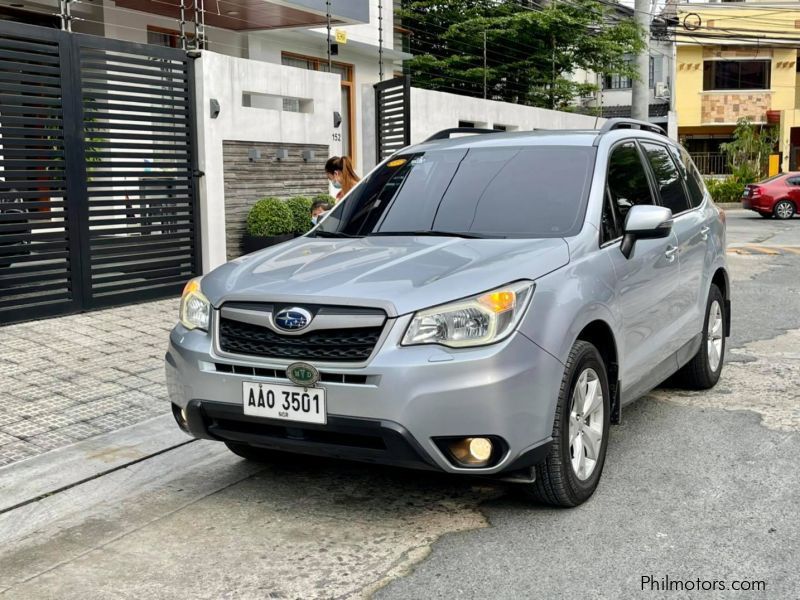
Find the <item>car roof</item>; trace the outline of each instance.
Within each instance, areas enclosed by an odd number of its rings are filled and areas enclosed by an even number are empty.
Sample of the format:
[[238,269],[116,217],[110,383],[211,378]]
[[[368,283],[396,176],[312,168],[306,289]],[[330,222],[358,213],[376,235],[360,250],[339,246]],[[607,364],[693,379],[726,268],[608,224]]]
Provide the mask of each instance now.
[[[529,146],[594,146],[602,132],[594,129],[560,129],[558,130],[543,130],[468,134],[453,138],[429,140],[404,148],[401,153],[410,153],[434,150]],[[633,129],[625,129],[626,137],[639,137],[650,140],[657,139],[675,143],[665,136],[658,136],[654,134]]]

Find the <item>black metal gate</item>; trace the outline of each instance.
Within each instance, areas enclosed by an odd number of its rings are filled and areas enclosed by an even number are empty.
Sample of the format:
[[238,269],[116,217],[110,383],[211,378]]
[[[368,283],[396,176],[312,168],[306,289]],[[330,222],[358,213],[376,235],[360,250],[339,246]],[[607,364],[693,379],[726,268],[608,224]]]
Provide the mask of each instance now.
[[200,271],[199,220],[193,174],[196,153],[193,113],[193,68],[191,59],[179,50],[131,43],[0,21],[0,323],[15,321],[175,295],[186,280]]
[[378,163],[400,149],[410,144],[410,76],[406,75],[375,84],[376,144],[376,157]]

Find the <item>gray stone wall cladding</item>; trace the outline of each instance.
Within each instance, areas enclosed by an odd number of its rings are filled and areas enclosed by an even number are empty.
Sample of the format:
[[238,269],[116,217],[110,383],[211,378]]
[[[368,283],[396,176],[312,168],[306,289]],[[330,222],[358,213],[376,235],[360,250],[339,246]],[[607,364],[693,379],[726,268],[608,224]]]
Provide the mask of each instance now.
[[[259,143],[236,141],[223,141],[223,156],[227,258],[232,259],[241,255],[241,239],[245,229],[246,219],[251,206],[259,199],[270,196],[286,199],[295,196],[311,196],[328,193],[328,185],[324,170],[324,165],[329,156],[329,147],[324,145],[273,143]],[[247,155],[251,149],[260,150],[261,158],[251,161]],[[287,149],[288,155],[287,159],[276,160],[277,149]],[[302,159],[303,150],[313,150],[314,158],[307,162]]]

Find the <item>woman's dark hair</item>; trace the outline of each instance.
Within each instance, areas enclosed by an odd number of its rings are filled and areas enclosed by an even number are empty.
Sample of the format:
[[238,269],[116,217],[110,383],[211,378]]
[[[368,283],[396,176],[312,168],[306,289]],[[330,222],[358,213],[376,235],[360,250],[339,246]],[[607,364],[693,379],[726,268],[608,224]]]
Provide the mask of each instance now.
[[338,171],[341,173],[341,185],[342,195],[346,194],[360,181],[360,177],[355,172],[351,159],[346,156],[339,157],[333,156],[327,160],[325,167],[325,171],[332,175]]

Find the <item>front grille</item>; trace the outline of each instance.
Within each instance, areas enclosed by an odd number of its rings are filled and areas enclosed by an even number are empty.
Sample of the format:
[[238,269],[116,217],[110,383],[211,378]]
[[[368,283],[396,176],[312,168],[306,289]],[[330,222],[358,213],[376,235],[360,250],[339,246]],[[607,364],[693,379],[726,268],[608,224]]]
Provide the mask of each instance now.
[[366,360],[371,354],[382,332],[382,327],[354,328],[331,330],[317,330],[304,335],[294,336],[282,335],[260,326],[221,317],[219,324],[219,343],[222,350],[227,353],[278,359],[357,362]]
[[[249,366],[215,363],[215,368],[217,372],[230,373],[240,375],[252,376],[282,379],[288,380],[285,370],[279,369],[249,367]],[[366,375],[321,372],[319,380],[324,383],[340,383],[358,385],[365,385],[369,381]]]

